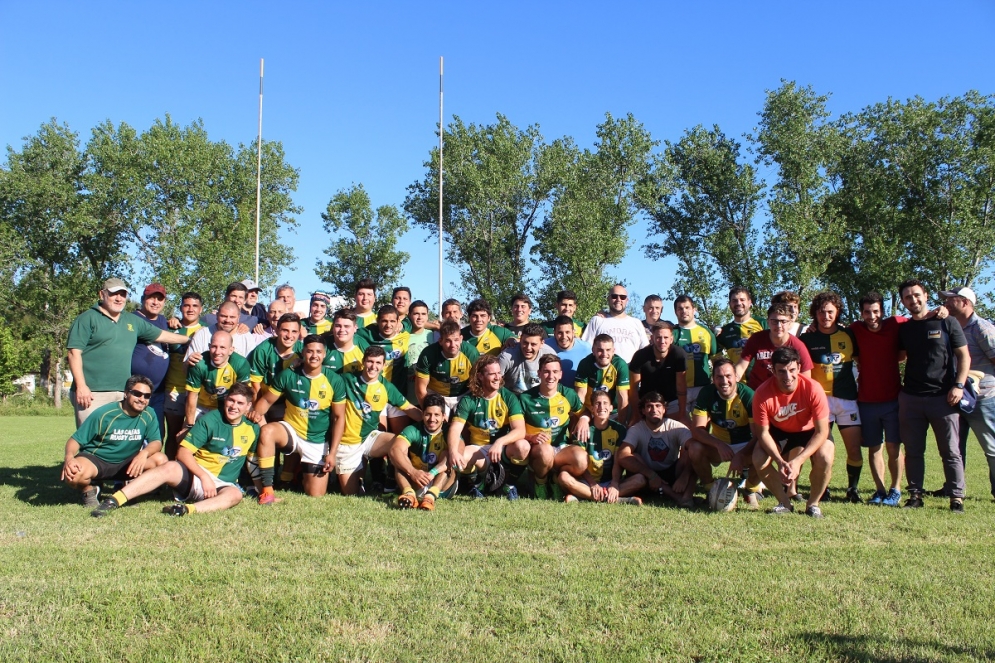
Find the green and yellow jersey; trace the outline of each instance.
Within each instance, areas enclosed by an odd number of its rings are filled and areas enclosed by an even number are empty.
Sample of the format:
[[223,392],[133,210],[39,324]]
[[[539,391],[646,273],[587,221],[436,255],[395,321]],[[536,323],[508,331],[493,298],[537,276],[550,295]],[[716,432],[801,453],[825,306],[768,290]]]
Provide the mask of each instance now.
[[326,343],[326,354],[323,364],[340,374],[349,373],[357,373],[361,371],[363,366],[363,358],[365,351],[369,346],[367,342],[358,336],[354,336],[352,347],[346,351],[342,351],[336,348],[331,337],[327,335],[323,337]]
[[408,444],[408,456],[415,469],[422,471],[428,471],[437,464],[447,450],[447,444],[446,440],[447,428],[446,424],[434,434],[430,434],[424,427],[422,421],[408,426],[399,434],[398,439]]
[[270,387],[279,373],[291,367],[299,359],[302,346],[300,342],[296,343],[286,356],[281,356],[276,344],[275,339],[271,337],[258,345],[250,354],[248,360],[250,368],[250,382],[255,383],[260,383]]
[[608,420],[608,426],[603,430],[599,430],[591,423],[589,430],[589,439],[586,445],[579,443],[574,438],[570,441],[586,449],[588,456],[588,473],[598,482],[611,481],[614,459],[623,440],[627,430],[624,425],[614,420]]
[[[188,370],[184,359],[187,348],[186,344],[169,344],[169,364],[164,381],[167,397],[175,399],[177,394],[185,391],[186,378]],[[174,333],[181,333],[191,338],[203,325],[198,322],[191,326],[178,329]]]
[[375,345],[383,348],[386,354],[382,377],[387,381],[391,383],[403,394],[407,391],[406,355],[411,337],[407,331],[401,331],[390,338],[384,338],[377,328],[370,335],[370,345]]
[[[726,354],[733,364],[737,364],[748,339],[754,334],[767,328],[766,320],[757,320],[752,317],[742,323],[730,322],[723,326],[716,338],[718,346],[725,350]],[[744,373],[741,381],[745,384],[747,381],[753,366],[753,360],[750,365]]]
[[80,445],[80,452],[86,452],[108,463],[122,463],[130,459],[141,450],[144,441],[154,442],[162,439],[157,419],[151,407],[148,407],[136,416],[132,417],[125,412],[120,402],[114,402],[100,407],[93,411],[78,429],[70,436]]
[[199,362],[189,369],[186,382],[186,392],[199,392],[198,399],[198,406],[207,409],[218,409],[222,406],[226,394],[236,382],[250,382],[251,370],[246,359],[236,353],[232,353],[226,363],[219,367],[215,367],[211,361],[209,353],[205,353]]
[[321,372],[312,378],[305,374],[305,368],[303,366],[282,371],[270,387],[270,391],[283,396],[285,400],[285,412],[284,421],[291,426],[300,437],[314,443],[325,443],[332,426],[331,408],[333,404],[341,403],[347,398],[347,391],[341,377],[329,368],[322,365]]
[[507,329],[498,325],[488,324],[486,330],[479,336],[473,336],[470,326],[464,327],[462,331],[463,339],[474,347],[480,355],[490,354],[496,356],[500,354],[504,347],[504,344],[510,339],[515,338],[515,334]]
[[316,323],[312,322],[310,318],[300,320],[301,324],[307,332],[303,336],[314,334],[321,335],[330,331],[332,327],[332,321],[326,318],[324,318]]
[[857,400],[857,386],[853,368],[853,358],[859,354],[854,336],[849,329],[837,327],[836,331],[831,334],[826,334],[818,331],[801,334],[799,338],[808,349],[813,363],[812,377],[823,387],[827,395],[846,400]]
[[341,443],[353,445],[362,443],[367,436],[378,428],[380,413],[386,409],[388,404],[403,410],[413,407],[396,387],[381,376],[375,382],[367,383],[359,373],[346,373],[341,376],[345,385],[347,402],[346,406],[345,429]]
[[568,443],[568,428],[571,415],[579,414],[584,407],[576,392],[568,387],[557,385],[557,392],[548,398],[540,393],[540,386],[533,387],[519,396],[527,434],[532,435],[544,432],[549,433],[551,438],[550,443],[554,448]]
[[581,360],[577,367],[574,385],[575,389],[587,388],[584,405],[590,409],[593,391],[606,391],[609,395],[614,408],[616,406],[618,390],[629,390],[629,369],[627,363],[617,355],[613,356],[608,366],[603,368],[597,365],[593,353]]
[[510,421],[523,420],[523,414],[519,398],[511,391],[503,387],[491,399],[476,397],[469,393],[463,396],[457,406],[453,420],[464,422],[469,432],[470,444],[480,446],[491,444],[496,439],[507,433],[510,428]]
[[684,350],[687,356],[686,369],[687,387],[703,387],[711,382],[711,371],[710,358],[719,352],[716,336],[710,329],[696,323],[692,327],[686,328],[679,326],[674,329],[674,342]]
[[754,437],[750,424],[754,421],[752,411],[753,390],[741,382],[737,386],[737,392],[730,401],[723,400],[714,384],[705,385],[700,392],[692,410],[692,416],[707,416],[710,423],[710,434],[723,442],[730,444],[739,444],[748,442]]
[[429,378],[428,391],[446,397],[460,396],[468,391],[469,375],[472,367],[479,357],[475,348],[469,344],[463,343],[460,350],[455,358],[451,359],[446,358],[439,343],[432,343],[422,353],[416,368],[416,377]]
[[376,312],[372,310],[364,314],[359,313],[358,311],[354,311],[357,317],[357,330],[361,330],[371,325],[375,327],[377,320],[377,316]]
[[[553,319],[544,321],[541,325],[546,333],[547,337],[551,338],[554,337],[555,328],[554,325],[555,318]],[[584,327],[573,320],[574,335],[576,338],[580,338],[584,332]]]
[[254,455],[260,432],[260,426],[244,418],[235,424],[228,424],[220,411],[212,411],[199,419],[180,444],[191,451],[197,464],[219,480],[236,484],[241,470],[250,455]]

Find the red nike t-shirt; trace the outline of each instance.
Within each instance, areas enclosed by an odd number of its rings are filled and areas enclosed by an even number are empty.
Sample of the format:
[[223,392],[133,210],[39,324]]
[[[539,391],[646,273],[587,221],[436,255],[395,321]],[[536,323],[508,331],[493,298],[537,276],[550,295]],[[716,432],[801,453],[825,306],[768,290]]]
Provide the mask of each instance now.
[[[771,359],[773,353],[778,347],[773,344],[768,331],[754,333],[748,340],[741,353],[741,359],[754,359],[755,363],[749,374],[748,386],[755,391],[774,374]],[[794,336],[790,336],[788,342],[784,347],[793,347],[800,355],[800,372],[813,370],[813,364],[808,349],[802,341]]]
[[895,316],[884,319],[881,328],[878,332],[871,332],[861,320],[853,323],[849,326],[856,340],[859,356],[858,401],[868,403],[880,403],[897,400],[901,386],[901,377],[899,369],[899,347],[898,336],[900,324],[904,323],[909,319],[901,316]]
[[829,415],[828,403],[824,388],[814,379],[799,375],[799,383],[795,391],[790,394],[786,394],[780,391],[776,380],[768,380],[755,393],[753,403],[755,421],[759,426],[774,427],[786,432],[793,433],[814,429],[814,422],[819,419],[828,419]]

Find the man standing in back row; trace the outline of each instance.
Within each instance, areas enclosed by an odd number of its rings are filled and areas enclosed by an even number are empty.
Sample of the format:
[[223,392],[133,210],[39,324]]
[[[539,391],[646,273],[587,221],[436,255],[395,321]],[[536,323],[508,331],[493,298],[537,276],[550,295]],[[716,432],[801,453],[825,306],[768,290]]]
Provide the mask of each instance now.
[[593,346],[594,339],[600,334],[605,333],[614,339],[615,354],[622,358],[625,362],[629,363],[636,351],[649,345],[649,339],[641,321],[626,314],[626,308],[628,304],[628,295],[625,287],[620,284],[615,284],[610,290],[608,296],[608,315],[604,317],[597,315],[591,318],[582,336],[583,341]]

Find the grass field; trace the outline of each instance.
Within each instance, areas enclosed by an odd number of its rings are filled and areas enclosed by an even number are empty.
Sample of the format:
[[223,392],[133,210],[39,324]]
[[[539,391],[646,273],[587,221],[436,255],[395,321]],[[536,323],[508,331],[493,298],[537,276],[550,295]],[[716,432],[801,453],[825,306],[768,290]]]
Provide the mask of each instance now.
[[[945,500],[927,498],[927,509],[912,511],[835,503],[824,506],[825,520],[742,511],[731,514],[688,512],[663,506],[575,505],[501,500],[440,502],[435,513],[401,512],[380,499],[331,496],[317,500],[289,493],[277,507],[263,508],[247,501],[228,512],[173,519],[159,514],[165,494],[96,521],[58,481],[63,444],[74,427],[71,417],[1,417],[0,432],[0,661],[290,661],[294,660],[473,661],[989,661],[995,659],[994,504],[988,495],[987,472],[976,441],[969,449],[967,514],[950,515]],[[927,456],[927,488],[942,482],[935,446]],[[840,448],[833,489],[846,482]]]

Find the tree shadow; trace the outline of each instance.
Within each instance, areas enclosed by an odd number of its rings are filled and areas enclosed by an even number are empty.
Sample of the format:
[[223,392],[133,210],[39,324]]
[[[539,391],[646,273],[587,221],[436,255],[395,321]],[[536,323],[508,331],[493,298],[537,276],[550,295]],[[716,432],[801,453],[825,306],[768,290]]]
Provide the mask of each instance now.
[[920,663],[969,658],[973,660],[995,660],[995,649],[973,646],[969,644],[951,645],[939,642],[904,638],[900,639],[893,639],[872,635],[854,635],[820,632],[806,632],[797,637],[816,658],[826,656],[831,660],[865,663]]
[[12,468],[8,467],[0,467],[0,485],[11,486],[15,488],[15,497],[22,502],[34,506],[50,506],[67,504],[79,501],[79,493],[66,487],[64,483],[60,481],[61,464],[52,466],[32,465]]

